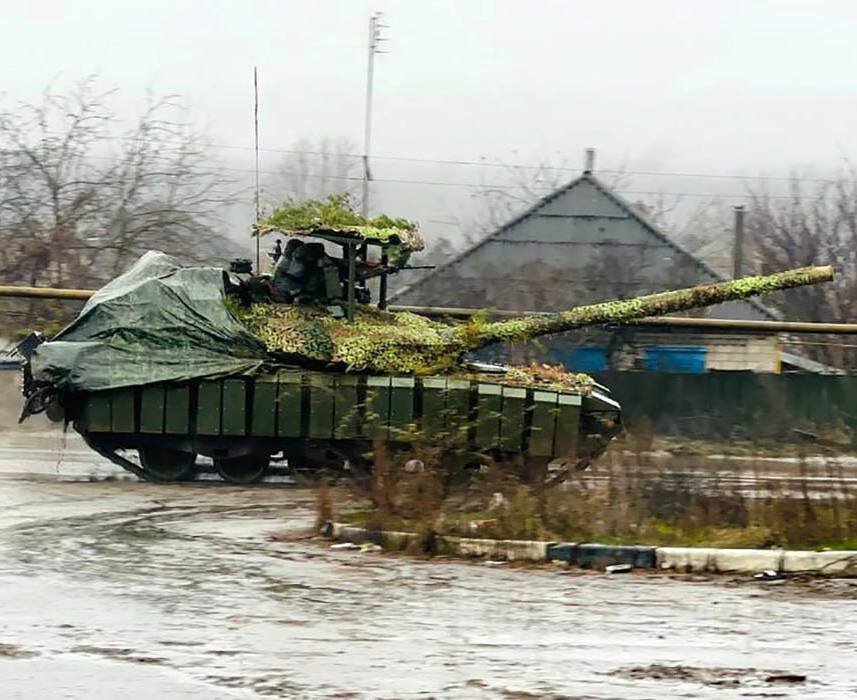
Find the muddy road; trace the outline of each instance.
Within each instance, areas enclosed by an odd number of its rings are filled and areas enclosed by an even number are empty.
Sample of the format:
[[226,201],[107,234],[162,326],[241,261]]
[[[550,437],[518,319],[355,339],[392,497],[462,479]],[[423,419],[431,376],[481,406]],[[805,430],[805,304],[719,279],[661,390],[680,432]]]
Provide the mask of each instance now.
[[[74,440],[54,433],[4,433],[0,444],[0,698],[324,698],[457,698],[852,697],[857,690],[857,591],[847,583],[811,587],[718,579],[692,579],[654,575],[606,576],[549,568],[531,570],[330,550],[328,543],[300,538],[313,522],[312,494],[293,488],[235,488],[211,485],[163,486],[100,479],[117,472]],[[287,534],[286,541],[271,540],[270,533]]]

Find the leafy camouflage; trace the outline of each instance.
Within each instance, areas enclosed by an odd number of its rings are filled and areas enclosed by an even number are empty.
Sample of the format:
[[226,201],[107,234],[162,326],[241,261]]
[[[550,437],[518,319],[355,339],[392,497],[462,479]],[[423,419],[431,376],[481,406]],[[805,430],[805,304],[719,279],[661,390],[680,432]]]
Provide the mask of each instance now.
[[325,308],[307,305],[255,304],[248,308],[233,307],[233,311],[240,321],[271,350],[310,360],[344,364],[350,370],[366,370],[387,373],[412,373],[450,367],[466,349],[455,328],[412,313],[393,313],[358,305],[354,322],[333,318]]
[[403,218],[395,218],[385,215],[372,218],[364,217],[356,211],[347,194],[332,194],[325,200],[288,201],[256,226],[256,232],[260,235],[276,231],[288,235],[315,235],[323,237],[324,233],[333,233],[342,237],[384,246],[396,246],[408,253],[422,250],[424,245],[416,223]]
[[570,372],[561,366],[534,363],[530,365],[508,367],[506,372],[502,375],[474,372],[454,372],[450,377],[474,380],[489,383],[497,383],[499,378],[505,385],[544,389],[566,392],[571,392],[586,396],[590,394],[595,385],[594,380],[587,374]]
[[739,300],[776,291],[833,280],[833,269],[829,266],[801,268],[765,276],[753,276],[727,282],[703,285],[685,289],[658,293],[625,300],[617,300],[584,306],[553,314],[525,316],[518,319],[485,324],[480,330],[478,336],[469,341],[472,348],[479,348],[497,342],[524,341],[540,336],[567,331],[586,326],[607,323],[619,323],[651,316],[657,316]]
[[255,304],[248,308],[233,306],[233,314],[272,351],[285,353],[298,361],[302,359],[344,365],[348,371],[418,374],[461,371],[463,355],[496,342],[518,342],[594,324],[626,321],[712,305],[778,290],[831,280],[833,275],[831,267],[815,267],[649,295],[631,299],[584,306],[555,314],[523,317],[507,321],[491,322],[479,313],[464,324],[445,324],[408,312],[393,313],[363,306],[358,307],[354,322],[333,318],[327,310],[321,307],[278,304]]

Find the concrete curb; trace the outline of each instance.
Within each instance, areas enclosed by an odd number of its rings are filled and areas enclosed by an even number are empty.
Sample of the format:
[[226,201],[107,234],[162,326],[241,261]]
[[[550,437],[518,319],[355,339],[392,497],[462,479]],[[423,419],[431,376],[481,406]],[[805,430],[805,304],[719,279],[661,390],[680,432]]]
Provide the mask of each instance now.
[[419,536],[415,533],[392,531],[372,530],[338,523],[328,522],[322,529],[322,535],[341,542],[366,543],[372,543],[393,551],[402,551],[417,547],[421,544]]
[[456,555],[471,558],[486,558],[494,560],[541,562],[549,561],[548,556],[548,549],[552,543],[537,541],[478,539],[449,536],[436,536],[435,541],[435,551],[440,554]]
[[690,573],[729,573],[754,574],[768,570],[783,574],[808,574],[826,576],[857,576],[857,551],[814,551],[671,547],[619,546],[594,543],[580,543],[482,539],[434,535],[422,537],[416,533],[374,530],[337,523],[328,522],[322,529],[322,534],[335,540],[359,543],[370,542],[395,551],[413,550],[470,558],[483,558],[491,560],[541,562],[556,561],[583,568],[600,569],[613,565],[626,564],[635,568],[668,570]]

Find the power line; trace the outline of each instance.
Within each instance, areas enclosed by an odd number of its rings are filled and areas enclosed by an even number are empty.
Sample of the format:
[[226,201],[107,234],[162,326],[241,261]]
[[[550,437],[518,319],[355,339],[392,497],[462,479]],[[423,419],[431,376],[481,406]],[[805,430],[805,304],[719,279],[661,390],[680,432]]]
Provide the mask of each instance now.
[[[735,174],[615,169],[598,169],[600,173],[615,175],[635,175],[639,176],[697,178],[706,179],[728,179],[779,182],[803,182],[821,184],[833,184],[835,180],[828,178],[782,176],[741,175]],[[373,155],[373,160],[396,162],[409,162],[461,166],[476,166],[514,170],[518,169],[578,173],[582,173],[582,167],[556,166],[542,164],[513,164],[483,160],[473,160],[438,159],[402,156],[381,156]],[[265,148],[259,150],[287,155],[305,155],[362,159],[360,154],[340,153],[325,151]],[[212,144],[212,148],[244,150],[248,147]]]
[[[554,184],[532,184],[524,188],[516,184],[441,180],[424,180],[404,178],[381,178],[373,177],[372,182],[391,184],[458,188],[484,190],[515,191],[525,193],[526,189],[553,193],[563,185]],[[261,174],[274,176],[293,175],[301,177],[348,182],[363,182],[362,176],[338,175],[297,171],[285,169],[277,170],[260,170],[230,166],[221,166],[208,168],[201,167],[195,170],[195,174],[207,174],[214,175],[220,172],[230,172],[250,174]],[[749,193],[728,193],[683,191],[675,192],[660,190],[638,190],[614,188],[615,191],[624,195],[645,196],[701,198],[713,200],[747,200]],[[767,198],[800,201],[822,199],[820,195],[781,194],[777,195],[765,194]],[[632,171],[600,170],[604,173],[661,175],[694,176],[689,173],[663,173],[652,171]],[[118,157],[90,155],[88,159],[115,161]],[[337,155],[332,153],[319,151],[291,151],[291,153],[299,153],[325,155]],[[769,178],[760,176],[754,179],[789,181],[789,178]],[[154,159],[170,160],[170,154],[154,155]],[[743,176],[713,175],[709,177],[736,178],[742,180]],[[829,183],[833,180],[809,179],[803,181],[822,182]],[[426,160],[425,162],[448,162],[442,161]],[[398,160],[416,160],[410,159],[398,158]]]
[[[676,171],[613,169],[600,169],[596,172],[613,175],[628,175],[715,179],[728,179],[779,182],[804,182],[822,184],[830,184],[836,181],[831,178],[788,176],[747,175],[734,173],[715,173]],[[382,156],[372,155],[373,160],[396,162],[407,162],[461,166],[476,166],[506,169],[538,170],[559,172],[582,173],[582,166],[575,166],[523,163],[508,163],[481,158],[477,160],[469,159],[447,159],[410,156]],[[305,155],[325,157],[348,158],[362,162],[363,154],[319,150],[291,149],[272,147],[259,147],[260,152],[276,153],[284,155]],[[222,150],[254,151],[255,147],[211,142],[200,146]],[[106,140],[116,140],[120,141],[135,140],[132,136],[113,135],[100,137]]]
[[[724,173],[708,173],[619,169],[599,169],[598,172],[614,175],[631,175],[697,178],[789,182],[809,182],[821,184],[829,184],[836,181],[830,178],[748,175]],[[514,164],[490,161],[484,158],[479,160],[445,159],[405,156],[376,156],[372,159],[395,162],[413,162],[443,165],[466,166],[476,166],[509,169],[541,170],[561,172],[582,173],[582,167],[556,166],[545,164]],[[263,148],[264,151],[288,155],[306,155],[362,159],[361,155],[357,154],[326,151],[272,148]],[[225,149],[248,150],[249,147],[221,144],[209,144],[212,148]]]
[[[373,177],[372,182],[389,184],[456,188],[521,192],[523,188],[515,184],[436,180],[424,180],[400,178],[383,178]],[[687,197],[720,200],[747,199],[749,193],[728,193],[650,190],[637,190],[618,188],[613,190],[624,195],[671,197]],[[359,176],[338,175],[287,170],[261,170],[257,173],[274,176],[293,175],[301,177],[348,182],[362,182],[363,178]],[[254,175],[258,172],[253,168],[243,168],[227,166],[214,168],[200,168],[195,170],[193,174],[206,175],[214,175],[221,172],[231,172]],[[769,199],[786,199],[798,201],[821,199],[817,194],[804,196],[790,194],[776,195],[765,194]],[[533,184],[527,189],[549,192],[555,191],[561,187],[553,184]],[[103,160],[116,160],[109,156],[88,156],[92,159]],[[163,156],[164,160],[168,160],[168,156]]]
[[[434,180],[419,180],[399,178],[381,178],[373,177],[372,181],[377,183],[402,184],[425,186],[468,188],[488,190],[497,190],[520,191],[521,187],[511,184],[499,184]],[[744,199],[748,198],[748,193],[737,193],[673,192],[653,190],[634,190],[618,188],[617,192],[627,195],[666,196],[718,199]],[[268,174],[292,174],[307,177],[345,181],[361,181],[362,177],[333,175],[313,173],[301,173],[294,171],[280,170],[282,171],[262,171]],[[788,194],[786,195],[766,195],[773,199],[788,199],[803,200],[818,199],[818,196],[803,196]],[[548,184],[529,186],[532,189],[550,192],[557,190],[560,186]],[[232,168],[224,168],[225,170],[246,172],[246,169]]]

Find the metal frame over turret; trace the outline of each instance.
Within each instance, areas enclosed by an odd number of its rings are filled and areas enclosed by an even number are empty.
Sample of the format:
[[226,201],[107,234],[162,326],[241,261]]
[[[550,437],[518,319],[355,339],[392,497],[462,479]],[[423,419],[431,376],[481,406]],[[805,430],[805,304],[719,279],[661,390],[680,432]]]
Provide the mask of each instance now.
[[347,318],[350,322],[355,316],[358,284],[374,274],[362,276],[358,274],[358,263],[368,264],[368,250],[371,245],[380,249],[380,260],[371,272],[376,272],[380,279],[378,307],[384,309],[387,305],[387,276],[403,269],[410,269],[407,264],[411,253],[423,250],[425,244],[416,229],[390,228],[382,228],[370,226],[354,226],[338,228],[327,226],[305,229],[285,229],[270,225],[258,226],[258,235],[269,233],[277,233],[291,237],[320,239],[341,246],[347,266],[346,286]]
[[279,233],[288,236],[318,238],[341,246],[347,269],[347,317],[350,322],[354,319],[358,284],[365,282],[366,274],[361,281],[360,264],[369,265],[368,250],[371,245],[380,248],[380,260],[366,271],[380,277],[379,308],[384,309],[387,305],[387,275],[408,268],[407,261],[412,253],[423,250],[424,243],[415,223],[403,218],[394,218],[384,215],[374,218],[356,212],[347,194],[333,194],[323,200],[312,200],[297,202],[289,200],[253,227],[253,233],[257,238],[272,233]]

